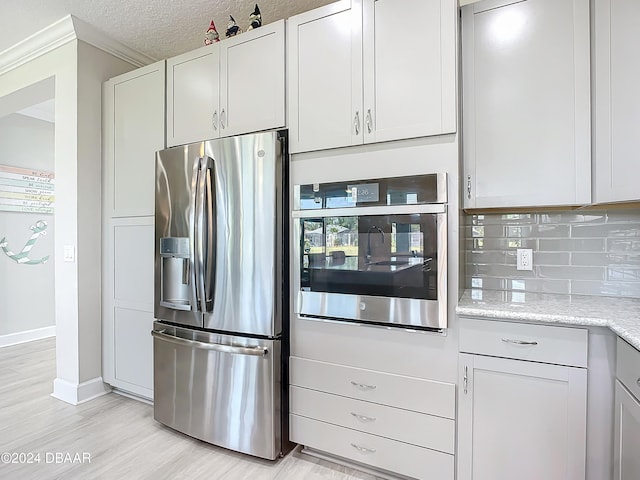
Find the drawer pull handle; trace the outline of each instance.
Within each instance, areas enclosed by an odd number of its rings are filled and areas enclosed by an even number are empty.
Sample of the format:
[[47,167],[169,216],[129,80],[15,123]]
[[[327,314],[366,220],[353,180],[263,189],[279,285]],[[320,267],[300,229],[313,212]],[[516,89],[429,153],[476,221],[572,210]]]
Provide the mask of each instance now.
[[354,386],[363,390],[373,390],[377,388],[375,385],[369,385],[361,383],[355,382],[356,381],[351,381],[351,384]]
[[351,446],[363,453],[376,453],[376,450],[374,449],[363,447],[358,445],[354,443],[351,443]]
[[638,378],[637,382],[636,382],[639,387],[640,387],[640,378]]
[[376,418],[375,417],[371,417],[355,413],[356,412],[351,412],[351,415],[363,422],[372,422],[376,420]]
[[538,345],[538,341],[526,341],[514,339],[502,338],[502,341],[508,343],[520,345]]

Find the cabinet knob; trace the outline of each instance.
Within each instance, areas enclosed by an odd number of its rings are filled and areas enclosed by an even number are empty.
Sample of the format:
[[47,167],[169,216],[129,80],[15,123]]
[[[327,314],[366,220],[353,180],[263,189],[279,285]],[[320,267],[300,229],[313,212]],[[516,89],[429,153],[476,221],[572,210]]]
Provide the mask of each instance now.
[[217,122],[218,124],[218,115],[217,110],[215,110],[212,117],[212,124],[215,132],[218,128]]
[[502,342],[509,343],[519,345],[531,345],[533,346],[538,345],[538,341],[528,341],[513,339],[506,338],[502,338]]
[[465,366],[464,369],[463,384],[464,392],[465,396],[468,392],[468,366]]
[[360,129],[360,124],[359,111],[356,111],[354,119],[354,130],[356,135],[359,135]]
[[363,390],[373,390],[377,388],[375,385],[369,385],[361,383],[355,382],[356,381],[351,381],[351,384],[356,387]]
[[374,453],[377,451],[374,449],[363,447],[354,443],[351,443],[351,446],[362,453]]
[[225,129],[226,127],[226,113],[224,107],[221,111],[220,118],[220,124],[222,129]]
[[371,417],[355,413],[356,412],[351,412],[351,415],[357,419],[363,422],[372,422],[376,420],[376,418],[375,417]]
[[369,134],[372,133],[372,118],[371,109],[368,109],[365,121],[366,122],[367,130]]

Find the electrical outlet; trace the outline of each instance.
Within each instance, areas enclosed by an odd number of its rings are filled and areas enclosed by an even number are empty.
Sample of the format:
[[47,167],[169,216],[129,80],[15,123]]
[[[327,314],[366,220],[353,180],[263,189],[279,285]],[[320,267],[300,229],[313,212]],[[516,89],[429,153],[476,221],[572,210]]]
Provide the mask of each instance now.
[[526,270],[531,271],[533,267],[533,258],[532,249],[517,249],[517,264],[516,266],[517,270]]

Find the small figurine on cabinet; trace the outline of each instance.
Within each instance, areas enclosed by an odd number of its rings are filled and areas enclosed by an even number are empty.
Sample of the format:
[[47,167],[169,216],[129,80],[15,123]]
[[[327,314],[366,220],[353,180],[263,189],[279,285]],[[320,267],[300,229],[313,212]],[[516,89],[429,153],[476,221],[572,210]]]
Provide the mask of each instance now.
[[205,37],[204,44],[207,45],[211,45],[212,43],[219,42],[219,35],[216,28],[213,20],[211,20],[210,25],[206,32]]
[[256,3],[254,11],[249,17],[250,26],[248,27],[247,31],[260,27],[262,24],[261,13],[257,4]]
[[236,22],[232,16],[230,14],[229,19],[229,21],[227,27],[226,34],[225,34],[227,38],[237,35],[238,33],[242,33],[242,30],[237,26]]

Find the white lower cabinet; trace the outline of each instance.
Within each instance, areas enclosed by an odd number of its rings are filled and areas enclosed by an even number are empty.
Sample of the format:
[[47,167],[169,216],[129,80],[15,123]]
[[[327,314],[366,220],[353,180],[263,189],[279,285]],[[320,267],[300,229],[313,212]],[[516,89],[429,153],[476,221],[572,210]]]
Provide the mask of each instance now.
[[441,480],[454,480],[455,471],[455,385],[447,383],[312,360],[292,356],[290,360],[290,439],[313,449],[373,468],[418,479]]
[[[493,321],[462,319],[461,324],[461,348],[470,352],[460,354],[459,368],[458,413],[458,480],[585,480],[586,465],[587,369],[579,366],[546,363],[544,358],[533,361],[498,357],[507,355],[511,349],[517,357],[529,356],[530,352],[551,343],[556,328],[559,335],[565,335],[562,341],[569,360],[573,358],[576,350],[587,350],[586,330]],[[492,324],[496,342],[487,342],[488,331],[484,338],[475,334],[479,329],[477,323],[487,330],[486,324]],[[562,351],[549,356],[556,362],[564,362]],[[573,341],[566,339],[566,329],[576,332]],[[502,332],[506,329],[508,337]]]
[[617,352],[617,364],[615,394],[614,461],[614,480],[636,480],[640,478],[640,457],[637,452],[640,444],[640,386],[640,352],[622,340],[618,339]]

